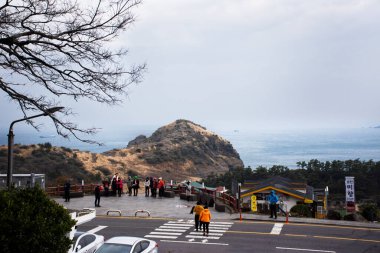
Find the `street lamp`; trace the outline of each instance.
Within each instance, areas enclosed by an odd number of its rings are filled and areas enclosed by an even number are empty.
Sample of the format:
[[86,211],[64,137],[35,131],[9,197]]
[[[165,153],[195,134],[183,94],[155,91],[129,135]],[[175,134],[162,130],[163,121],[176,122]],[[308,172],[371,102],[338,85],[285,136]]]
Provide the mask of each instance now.
[[48,109],[43,113],[36,115],[17,120],[13,121],[10,125],[8,136],[8,161],[7,180],[7,185],[8,189],[10,189],[12,184],[12,180],[13,160],[13,147],[14,137],[13,130],[13,126],[15,123],[43,116],[47,116],[58,111],[59,111],[65,107],[54,107]]

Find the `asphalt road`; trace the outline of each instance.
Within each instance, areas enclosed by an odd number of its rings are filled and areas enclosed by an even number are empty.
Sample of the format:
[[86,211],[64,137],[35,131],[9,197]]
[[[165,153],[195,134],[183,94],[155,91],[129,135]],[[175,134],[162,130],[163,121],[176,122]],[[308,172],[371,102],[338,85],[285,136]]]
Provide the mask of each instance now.
[[118,217],[101,216],[78,227],[79,231],[99,230],[95,233],[105,236],[106,240],[114,236],[131,236],[144,237],[158,242],[160,253],[200,253],[204,252],[211,253],[237,252],[241,253],[250,252],[298,253],[307,252],[342,253],[380,253],[380,229],[306,224],[288,224],[272,222],[218,220],[210,224],[210,233],[208,237],[203,237],[202,233],[194,231],[193,220]]

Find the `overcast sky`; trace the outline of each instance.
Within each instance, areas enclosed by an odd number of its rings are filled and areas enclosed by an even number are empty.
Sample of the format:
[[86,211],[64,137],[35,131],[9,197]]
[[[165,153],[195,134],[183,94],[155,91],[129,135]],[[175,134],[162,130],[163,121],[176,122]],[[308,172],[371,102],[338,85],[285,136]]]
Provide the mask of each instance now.
[[[365,127],[380,125],[380,1],[375,0],[205,0],[145,0],[135,11],[137,19],[133,26],[119,37],[116,43],[127,47],[130,53],[125,59],[126,64],[147,63],[148,70],[142,83],[129,87],[129,97],[119,106],[109,107],[84,101],[70,105],[77,114],[75,121],[82,127],[100,127],[107,133],[119,128],[143,125],[162,126],[180,118],[187,119],[213,130],[223,129],[294,128]],[[17,108],[1,95],[1,133],[14,120],[22,115]]]

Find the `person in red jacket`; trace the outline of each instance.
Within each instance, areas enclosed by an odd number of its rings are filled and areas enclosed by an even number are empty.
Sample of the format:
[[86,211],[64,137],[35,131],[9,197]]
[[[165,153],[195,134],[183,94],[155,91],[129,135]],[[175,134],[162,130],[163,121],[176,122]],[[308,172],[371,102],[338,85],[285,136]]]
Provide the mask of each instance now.
[[202,210],[199,216],[199,220],[203,226],[203,236],[208,236],[209,232],[209,226],[211,218],[211,214],[209,210],[207,205],[205,205],[203,212]]
[[117,192],[119,197],[121,197],[121,195],[123,187],[123,183],[121,178],[120,176],[117,180]]
[[164,196],[165,183],[163,179],[161,178],[163,177],[160,177],[158,183],[157,187],[159,192],[159,196],[160,198]]

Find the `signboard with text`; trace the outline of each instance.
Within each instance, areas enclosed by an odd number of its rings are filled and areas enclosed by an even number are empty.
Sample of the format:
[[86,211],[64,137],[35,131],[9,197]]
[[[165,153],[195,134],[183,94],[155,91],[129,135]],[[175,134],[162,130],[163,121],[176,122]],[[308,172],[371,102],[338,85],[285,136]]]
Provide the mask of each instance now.
[[257,202],[256,197],[257,196],[253,195],[251,197],[251,210],[254,212],[258,211],[257,210]]
[[354,177],[345,177],[346,196],[346,204],[347,210],[348,212],[352,212],[355,211],[355,199],[354,182]]

